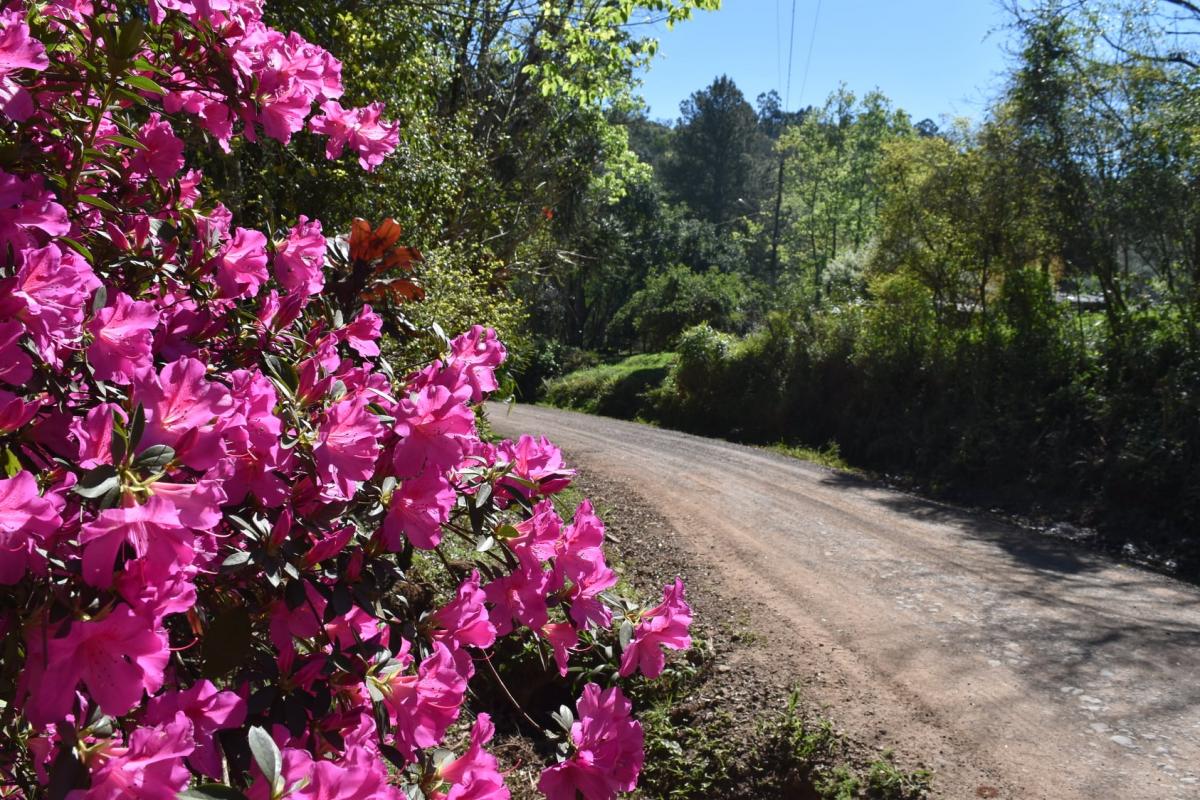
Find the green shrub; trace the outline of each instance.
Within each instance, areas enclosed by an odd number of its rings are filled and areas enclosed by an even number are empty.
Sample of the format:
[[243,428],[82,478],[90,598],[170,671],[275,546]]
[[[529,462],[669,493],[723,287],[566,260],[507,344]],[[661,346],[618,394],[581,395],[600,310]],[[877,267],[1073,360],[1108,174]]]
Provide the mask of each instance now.
[[745,323],[745,309],[751,293],[742,277],[735,273],[723,273],[713,269],[703,272],[694,272],[684,265],[675,265],[649,275],[644,287],[638,290],[617,313],[612,324],[616,330],[628,327],[635,331],[645,349],[661,350],[671,346],[677,336],[688,327],[703,323],[728,331],[738,330]]
[[647,416],[646,392],[660,385],[669,372],[676,358],[674,353],[638,354],[615,364],[605,364],[587,368],[547,381],[544,385],[541,399],[552,405],[621,418],[631,419]]

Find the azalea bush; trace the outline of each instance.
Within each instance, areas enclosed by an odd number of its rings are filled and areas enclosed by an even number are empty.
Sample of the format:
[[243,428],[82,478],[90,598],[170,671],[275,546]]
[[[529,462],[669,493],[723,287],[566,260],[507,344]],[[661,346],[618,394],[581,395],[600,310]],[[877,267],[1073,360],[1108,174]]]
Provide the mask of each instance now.
[[642,762],[642,733],[619,681],[663,672],[665,648],[687,648],[691,614],[679,581],[665,588],[661,605],[642,610],[609,594],[619,578],[605,562],[603,524],[585,501],[566,522],[550,500],[574,474],[544,438],[490,443],[479,437],[475,416],[506,354],[494,331],[477,326],[445,343],[440,358],[396,373],[380,354],[385,318],[403,333],[402,307],[423,295],[396,225],[356,222],[349,236],[328,238],[319,221],[301,217],[268,232],[238,227],[223,205],[206,202],[193,148],[262,138],[323,137],[327,156],[374,170],[396,146],[398,129],[380,105],[344,108],[338,60],[299,37],[264,25],[261,4],[239,0],[154,0],[148,5],[64,0],[31,6],[8,3],[0,16],[0,492],[0,797],[27,798],[501,798],[509,796],[496,758],[487,751],[497,711],[471,703],[481,680],[502,681],[492,660],[502,638],[540,646],[563,677],[584,657],[611,661],[611,669],[592,669],[574,709],[560,709],[539,786],[550,798],[607,798],[634,787]]

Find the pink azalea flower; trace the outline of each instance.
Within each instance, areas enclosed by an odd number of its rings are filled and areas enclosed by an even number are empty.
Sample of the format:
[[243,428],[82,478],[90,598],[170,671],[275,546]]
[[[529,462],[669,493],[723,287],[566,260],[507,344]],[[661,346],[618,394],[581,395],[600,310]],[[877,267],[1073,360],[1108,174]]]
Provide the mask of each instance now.
[[186,15],[190,15],[195,13],[195,8],[193,4],[184,0],[150,0],[149,5],[149,13],[151,21],[156,25],[161,24],[165,18],[168,11],[177,11]]
[[153,584],[158,583],[178,567],[191,564],[194,558],[194,533],[181,525],[177,509],[162,497],[154,496],[146,504],[105,510],[95,520],[84,525],[78,538],[83,548],[83,577],[90,585],[108,589],[113,583],[114,562],[122,545],[129,544],[143,571],[144,580]]
[[77,344],[81,337],[86,305],[92,293],[100,284],[87,262],[73,251],[63,251],[53,244],[24,252],[25,259],[13,278],[0,282],[0,315],[14,316],[24,325],[42,358],[54,366],[60,365],[59,352]]
[[28,354],[20,347],[19,342],[24,333],[24,327],[16,320],[0,321],[0,380],[18,387],[29,381],[33,374],[32,361]]
[[324,286],[323,268],[325,259],[326,243],[319,220],[309,221],[307,217],[300,216],[298,224],[290,230],[288,236],[276,246],[273,262],[274,274],[280,286],[289,293],[295,293],[308,297],[320,293]]
[[540,501],[533,507],[531,516],[513,526],[519,535],[508,540],[507,544],[513,551],[526,550],[539,562],[548,561],[557,554],[563,532],[563,524],[551,501]]
[[384,104],[377,102],[363,108],[344,109],[337,101],[329,100],[321,106],[321,115],[313,117],[309,124],[310,129],[315,133],[329,137],[326,146],[326,157],[331,160],[338,158],[347,146],[358,154],[360,166],[367,171],[372,171],[397,147],[399,139],[399,123],[380,122]]
[[548,613],[546,597],[550,576],[542,570],[541,565],[524,551],[516,553],[519,566],[512,574],[496,579],[485,586],[484,590],[488,600],[494,607],[489,616],[495,626],[498,636],[503,636],[513,631],[513,619],[534,630],[540,630],[548,623]]
[[112,463],[112,440],[114,424],[114,415],[120,415],[122,421],[126,419],[125,412],[116,403],[103,403],[93,407],[82,417],[74,417],[70,423],[71,438],[78,444],[78,455],[79,465],[86,469],[91,469],[99,465]]
[[184,357],[167,365],[158,373],[148,370],[138,375],[134,383],[134,398],[145,407],[146,425],[140,448],[162,443],[174,448],[178,459],[193,469],[204,470],[213,466],[225,455],[224,428],[233,421],[234,403],[229,390],[221,384],[207,380],[205,365],[198,360]]
[[574,626],[568,623],[550,623],[543,627],[542,632],[551,646],[555,662],[561,676],[565,677],[568,672],[570,650],[578,643],[578,631]]
[[411,660],[406,641],[397,659],[397,664],[394,670],[375,679],[394,728],[394,746],[409,760],[415,758],[416,750],[437,745],[458,715],[466,688],[466,681],[459,673],[452,653],[443,643],[434,641],[432,654],[421,663],[416,675],[403,675],[404,668]]
[[11,119],[21,123],[33,114],[34,108],[30,93],[13,79],[13,74],[21,70],[43,71],[50,65],[43,44],[31,37],[24,10],[18,6],[0,13],[0,110]]
[[402,537],[406,537],[415,547],[428,550],[437,546],[442,536],[441,525],[448,521],[456,496],[449,482],[441,473],[431,470],[427,470],[418,477],[405,479],[393,493],[390,500],[389,510],[382,529],[383,545],[391,552],[398,552],[403,546]]
[[[281,768],[280,773],[285,787],[297,787],[297,790],[288,795],[288,800],[306,800],[314,796],[306,790],[312,785],[314,777],[314,762],[311,754],[304,750],[286,746],[281,748]],[[255,779],[247,794],[248,800],[274,800],[278,797],[269,779],[263,775],[255,765]],[[278,743],[282,738],[277,734],[275,738]]]
[[175,135],[170,123],[155,112],[150,115],[148,120],[139,130],[137,138],[146,148],[136,152],[130,163],[131,168],[137,173],[150,175],[161,184],[166,184],[177,175],[184,165],[184,142]]
[[450,353],[447,361],[448,367],[462,369],[466,381],[472,388],[471,402],[476,403],[481,402],[485,395],[498,389],[498,385],[493,371],[505,360],[507,354],[494,329],[475,325],[471,329],[452,340],[450,344]]
[[323,628],[326,637],[344,648],[372,639],[378,634],[380,627],[376,620],[357,606],[353,606],[349,611],[326,622],[323,621],[328,602],[322,594],[310,584],[305,582],[306,602],[295,609],[290,609],[282,599],[271,609],[270,634],[272,641],[281,652],[294,652],[293,639],[312,640],[319,637]]
[[0,170],[0,241],[11,241],[16,245],[37,246],[33,233],[39,232],[48,236],[62,236],[70,233],[70,225],[65,208],[55,201],[55,196],[44,187],[44,178],[40,175],[22,178]]
[[[506,489],[528,499],[539,496],[547,497],[557,493],[569,485],[575,474],[575,470],[566,467],[561,451],[544,437],[536,438],[523,434],[516,442],[507,441],[500,443],[498,456],[501,460],[511,464],[510,473],[501,482]],[[536,488],[530,487],[529,483],[536,484]]]
[[197,597],[194,581],[198,568],[194,565],[178,569],[161,576],[155,576],[155,582],[148,581],[139,569],[119,573],[113,588],[129,605],[136,615],[155,626],[160,626],[167,614],[186,613],[196,605]]
[[143,692],[156,693],[163,684],[163,671],[170,657],[166,635],[122,604],[102,618],[86,622],[70,621],[56,631],[32,627],[26,636],[27,656],[22,681],[25,692],[24,714],[35,725],[42,726],[59,721],[71,711],[77,685],[82,682],[105,715],[122,716],[142,700]]
[[395,431],[402,437],[393,451],[394,466],[399,477],[418,476],[426,467],[440,472],[458,464],[461,458],[464,439],[474,434],[474,415],[465,403],[468,397],[466,390],[454,394],[441,386],[427,386],[398,403]]
[[454,599],[434,613],[432,619],[439,629],[434,634],[435,638],[450,645],[452,649],[464,646],[488,648],[496,641],[496,631],[485,606],[486,596],[480,587],[478,570],[459,585]]
[[336,555],[342,551],[352,538],[357,529],[352,525],[346,525],[336,530],[329,535],[318,539],[305,554],[303,562],[306,567],[315,565]]
[[255,296],[263,284],[268,281],[266,238],[261,232],[239,227],[217,260],[216,280],[223,297],[233,299]]
[[351,323],[340,330],[339,335],[346,343],[362,357],[371,357],[378,356],[381,352],[377,343],[382,331],[382,317],[372,312],[370,305],[364,305],[360,313]]
[[604,524],[595,514],[589,501],[584,500],[578,508],[571,525],[564,529],[564,535],[558,546],[558,554],[554,563],[555,586],[570,582],[571,617],[581,628],[592,624],[604,628],[611,623],[611,611],[597,599],[599,594],[616,584],[618,577],[606,564],[602,547],[604,540]]
[[643,763],[643,732],[640,724],[631,718],[632,706],[617,686],[602,691],[597,684],[587,684],[577,704],[579,720],[572,725],[571,736],[575,751],[570,758],[544,770],[537,787],[550,800],[576,800],[578,794],[587,800],[611,800],[620,792],[630,791],[634,788]]
[[168,724],[182,713],[191,723],[195,748],[187,759],[196,770],[218,780],[222,773],[221,754],[213,735],[220,730],[240,727],[246,719],[246,702],[240,695],[229,691],[218,691],[210,681],[201,679],[185,690],[166,692],[150,700],[146,707],[143,722],[152,725]]
[[692,611],[684,598],[684,584],[678,577],[672,585],[664,588],[663,602],[643,614],[635,631],[633,640],[623,654],[620,669],[621,676],[627,677],[639,669],[646,678],[656,678],[661,674],[665,665],[665,657],[659,645],[676,650],[687,650],[691,645],[689,630],[692,620]]
[[[388,784],[387,770],[378,756],[359,748],[336,761],[326,759],[314,760],[311,754],[298,748],[282,747],[282,774],[284,789],[290,789],[285,796],[289,800],[401,800],[405,796]],[[271,800],[277,796],[269,782],[256,770],[256,779],[247,794],[248,800]]]
[[40,496],[36,479],[31,473],[21,469],[12,478],[0,479],[0,584],[11,585],[21,580],[36,557],[35,548],[58,530],[62,523],[59,515],[64,504],[58,495]]
[[[294,76],[278,71],[262,72],[257,97],[259,112],[256,119],[267,136],[285,144],[289,143],[292,135],[302,129],[311,109],[313,98],[305,85]],[[254,131],[247,119],[246,137],[254,141]]]
[[12,433],[17,431],[28,423],[36,414],[43,404],[44,400],[44,395],[36,397],[31,401],[0,388],[0,433]]
[[[164,108],[168,113],[173,114],[184,111],[197,117],[201,128],[214,137],[220,146],[226,153],[230,152],[230,147],[233,131],[234,116],[228,105],[201,92],[189,90],[168,92],[164,100]],[[152,0],[151,7],[153,13],[154,2]]]
[[88,327],[95,339],[88,349],[88,358],[98,379],[125,385],[129,384],[138,370],[150,366],[154,331],[159,324],[159,315],[153,304],[135,300],[123,293],[119,293],[113,304],[101,309]]
[[388,783],[386,768],[378,756],[369,756],[365,758],[353,759],[348,757],[339,762],[323,760],[314,763],[311,784],[291,795],[299,800],[375,800],[402,800],[405,796]]
[[362,482],[372,477],[381,447],[379,440],[384,430],[376,415],[367,409],[365,398],[355,397],[342,400],[330,407],[319,429],[318,440],[313,451],[317,464],[319,476],[323,484],[322,491],[331,499],[351,499]]
[[215,474],[220,469],[219,465],[204,475],[200,480],[193,483],[178,483],[162,480],[155,481],[149,487],[153,496],[161,499],[173,507],[178,516],[180,524],[193,531],[209,531],[216,527],[223,519],[219,508],[227,502],[226,487],[229,485],[225,475]]
[[230,375],[232,394],[240,416],[246,425],[232,428],[227,438],[227,448],[231,455],[232,474],[225,476],[223,489],[233,502],[240,502],[249,492],[265,505],[275,507],[285,502],[288,486],[280,475],[292,460],[292,452],[280,446],[284,422],[275,414],[278,398],[274,384],[259,371],[238,370]]
[[73,790],[67,796],[69,800],[174,800],[188,784],[190,773],[183,761],[194,749],[192,722],[185,714],[180,713],[154,727],[140,727],[130,733],[127,746],[109,744],[92,757],[100,763],[92,766],[90,787],[85,790]]
[[459,757],[443,764],[438,770],[439,777],[451,784],[450,793],[441,796],[448,800],[508,800],[510,794],[504,783],[496,758],[482,748],[494,737],[495,729],[488,714],[480,713],[472,727],[468,749]]

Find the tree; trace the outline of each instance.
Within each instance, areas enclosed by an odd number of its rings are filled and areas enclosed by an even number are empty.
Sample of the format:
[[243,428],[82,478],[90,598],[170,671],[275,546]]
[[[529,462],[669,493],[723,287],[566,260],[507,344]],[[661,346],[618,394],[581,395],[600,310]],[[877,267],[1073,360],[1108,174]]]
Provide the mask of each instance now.
[[784,176],[785,266],[798,280],[807,281],[817,292],[824,267],[844,251],[861,249],[874,236],[876,216],[883,196],[876,171],[888,142],[913,135],[908,115],[892,109],[886,97],[874,91],[859,101],[843,87],[829,97],[823,107],[805,115],[802,122],[788,129],[777,144],[785,160]]
[[645,350],[652,352],[669,348],[679,334],[689,327],[703,323],[723,331],[736,331],[744,325],[749,292],[743,280],[736,274],[724,274],[714,270],[697,273],[682,265],[674,265],[650,275],[646,282],[617,313],[612,322],[613,328],[631,327]]
[[766,186],[760,164],[761,157],[766,151],[766,140],[759,128],[757,115],[732,80],[723,74],[705,89],[694,93],[681,104],[681,116],[676,127],[672,150],[665,173],[666,185],[674,196],[686,203],[696,215],[712,223],[727,224],[754,214],[758,209]]

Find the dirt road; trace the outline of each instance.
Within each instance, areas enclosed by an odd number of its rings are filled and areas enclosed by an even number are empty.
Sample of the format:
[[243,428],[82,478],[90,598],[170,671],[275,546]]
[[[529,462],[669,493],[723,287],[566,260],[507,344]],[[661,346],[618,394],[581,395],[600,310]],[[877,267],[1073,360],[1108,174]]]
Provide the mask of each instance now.
[[577,467],[603,475],[644,499],[673,526],[698,571],[756,608],[752,624],[767,640],[760,668],[792,670],[797,676],[817,676],[806,687],[839,726],[860,740],[885,739],[932,766],[942,796],[1127,800],[1200,797],[1200,590],[1003,525],[765,451],[625,422],[530,406],[491,407],[493,427],[508,437],[524,432],[544,433],[564,449]]

